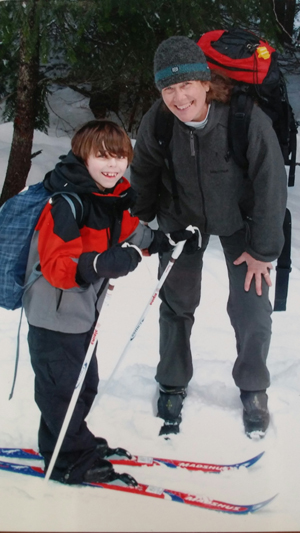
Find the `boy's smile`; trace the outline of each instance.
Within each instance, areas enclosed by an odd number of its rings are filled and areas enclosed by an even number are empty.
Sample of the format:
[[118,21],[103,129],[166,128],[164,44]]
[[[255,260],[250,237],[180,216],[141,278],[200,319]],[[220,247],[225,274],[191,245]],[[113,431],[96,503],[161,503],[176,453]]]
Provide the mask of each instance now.
[[123,156],[118,156],[105,151],[96,155],[92,154],[87,158],[86,165],[89,172],[92,178],[96,183],[99,189],[102,190],[113,188],[121,177],[123,176],[128,165],[128,158]]

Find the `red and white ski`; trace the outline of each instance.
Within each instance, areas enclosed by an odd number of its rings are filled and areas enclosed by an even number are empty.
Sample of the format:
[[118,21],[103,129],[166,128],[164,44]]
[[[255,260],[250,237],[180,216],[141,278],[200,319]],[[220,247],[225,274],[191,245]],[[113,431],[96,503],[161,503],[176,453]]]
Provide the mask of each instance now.
[[[209,510],[220,511],[237,515],[252,513],[260,509],[270,503],[276,496],[255,504],[235,504],[213,499],[203,496],[192,494],[188,492],[176,491],[139,483],[135,487],[131,486],[125,485],[118,480],[114,482],[110,483],[83,483],[84,486],[91,487],[109,489],[134,494],[169,500],[186,504]],[[39,467],[0,461],[0,469],[9,472],[13,472],[36,477],[45,478],[43,469]]]
[[[133,455],[129,458],[116,455],[106,457],[113,465],[135,466],[155,466],[164,465],[171,468],[181,468],[193,471],[200,471],[212,473],[220,473],[224,471],[239,469],[243,467],[248,468],[253,465],[263,456],[264,452],[261,453],[250,459],[245,461],[232,464],[222,464],[206,463],[151,457],[145,456]],[[22,448],[0,448],[0,456],[11,458],[43,460],[43,457],[37,452],[35,450]]]

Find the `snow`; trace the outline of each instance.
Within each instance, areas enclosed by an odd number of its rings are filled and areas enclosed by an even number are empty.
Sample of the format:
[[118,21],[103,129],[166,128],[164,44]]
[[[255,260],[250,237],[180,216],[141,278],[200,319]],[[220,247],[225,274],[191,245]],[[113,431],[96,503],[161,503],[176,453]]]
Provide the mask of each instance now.
[[[176,503],[92,488],[66,486],[33,478],[0,471],[0,531],[148,532],[157,531],[173,532],[298,531],[300,527],[299,497],[300,493],[300,360],[299,355],[300,289],[300,172],[297,166],[296,185],[289,192],[289,205],[293,216],[292,271],[290,280],[287,312],[273,314],[273,335],[268,362],[273,382],[268,392],[271,420],[269,431],[263,440],[251,441],[244,435],[239,391],[234,384],[231,373],[235,357],[235,338],[226,313],[228,283],[225,265],[218,239],[212,238],[204,261],[202,304],[197,311],[192,340],[194,373],[185,402],[180,434],[168,441],[158,437],[161,420],[156,417],[157,385],[154,378],[158,357],[158,299],[131,343],[113,380],[108,380],[156,285],[157,257],[144,258],[138,269],[125,278],[117,280],[110,304],[103,312],[98,355],[101,382],[98,395],[88,419],[88,425],[95,434],[107,438],[111,447],[123,446],[135,454],[212,463],[233,463],[246,460],[265,450],[263,458],[250,469],[214,474],[173,470],[163,466],[150,468],[116,467],[119,472],[126,471],[142,482],[238,504],[253,504],[279,494],[269,505],[254,514],[239,516],[196,508]],[[21,331],[21,354],[15,393],[12,400],[8,400],[12,382],[19,312],[0,309],[0,340],[1,344],[0,375],[0,445],[10,447],[37,448],[39,413],[33,398],[34,378],[26,342],[27,326],[24,319]],[[86,102],[69,90],[53,93],[51,102],[52,111],[49,135],[35,132],[33,151],[43,150],[42,154],[33,159],[28,184],[39,180],[56,164],[59,155],[69,150],[71,129],[92,117]],[[4,179],[12,133],[12,124],[0,124],[0,176]],[[289,83],[294,95],[299,94],[298,78]]]

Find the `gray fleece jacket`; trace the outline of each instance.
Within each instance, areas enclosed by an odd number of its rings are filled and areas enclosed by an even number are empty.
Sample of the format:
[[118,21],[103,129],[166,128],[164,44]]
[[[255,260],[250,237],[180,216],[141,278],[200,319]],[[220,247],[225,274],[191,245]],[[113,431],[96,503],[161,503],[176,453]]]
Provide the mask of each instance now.
[[278,141],[270,120],[258,106],[254,106],[249,127],[247,157],[249,164],[247,176],[229,154],[228,139],[228,120],[229,106],[216,102],[212,102],[206,126],[202,129],[191,128],[175,118],[172,138],[170,144],[178,191],[181,214],[176,213],[172,192],[170,177],[164,161],[163,154],[154,135],[156,112],[162,100],[158,100],[143,118],[137,137],[134,159],[131,168],[131,184],[139,196],[132,212],[142,220],[149,222],[156,216],[161,230],[167,232],[183,228],[191,224],[198,227],[202,233],[223,236],[230,236],[246,224],[248,228],[248,239],[246,251],[256,259],[264,261],[272,261],[279,257],[284,241],[282,230],[287,198],[287,178],[283,159]]

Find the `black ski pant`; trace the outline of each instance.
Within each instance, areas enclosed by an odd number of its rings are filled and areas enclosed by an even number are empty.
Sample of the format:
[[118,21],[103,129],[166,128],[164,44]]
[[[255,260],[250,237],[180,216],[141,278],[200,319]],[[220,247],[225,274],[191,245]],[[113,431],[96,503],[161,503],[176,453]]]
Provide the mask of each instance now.
[[[29,325],[28,342],[32,366],[35,373],[35,400],[41,412],[41,417],[38,437],[39,449],[45,460],[45,467],[47,468],[59,435],[89,344],[94,327],[88,333],[76,334],[70,334],[53,331]],[[98,371],[96,355],[94,351],[88,370],[58,457],[50,478],[69,483],[80,483],[86,470],[94,463],[98,456],[96,450],[97,442],[95,437],[88,428],[85,421],[97,393],[98,381]]]
[[[237,357],[233,367],[233,377],[236,385],[241,389],[248,391],[264,390],[270,385],[269,373],[266,364],[271,335],[271,316],[272,310],[268,295],[268,286],[263,278],[262,283],[262,297],[256,294],[254,280],[248,293],[244,289],[244,285],[247,268],[246,262],[236,267],[233,263],[245,250],[245,231],[241,230],[231,236],[227,237],[220,237],[226,261],[229,279],[229,296],[227,308],[231,323],[234,329],[236,338]],[[202,249],[192,255],[182,253],[176,261],[160,292],[160,297],[162,301],[160,308],[160,360],[157,370],[156,379],[160,384],[170,386],[187,386],[193,375],[193,368],[190,341],[191,332],[194,322],[194,313],[200,302],[203,256],[210,237],[204,234]],[[159,277],[169,261],[171,253],[165,253],[160,258]],[[201,330],[201,323],[194,326]],[[228,359],[233,356],[228,353]]]

